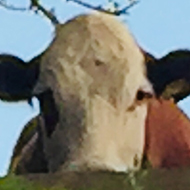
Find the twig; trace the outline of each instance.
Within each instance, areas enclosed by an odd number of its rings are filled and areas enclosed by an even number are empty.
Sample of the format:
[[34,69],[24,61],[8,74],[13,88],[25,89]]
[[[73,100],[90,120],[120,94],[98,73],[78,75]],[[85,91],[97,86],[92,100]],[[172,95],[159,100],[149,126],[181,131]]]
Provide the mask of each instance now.
[[8,5],[4,0],[0,0],[0,6],[1,6],[9,10],[16,11],[28,11],[32,9],[32,8],[36,8],[38,10],[35,12],[40,11],[46,16],[44,17],[46,17],[55,25],[59,24],[59,22],[55,15],[50,11],[49,11],[42,6],[39,2],[39,0],[30,0],[31,4],[29,8],[20,7],[16,7],[12,5]]
[[126,14],[128,10],[138,3],[140,2],[138,1],[133,1],[127,6],[126,6],[120,10],[119,9],[120,14]]
[[1,6],[7,9],[15,11],[27,11],[30,9],[23,7],[16,7],[12,5],[8,5],[5,1],[1,0],[0,1],[0,6]]
[[129,5],[124,7],[124,8],[118,10],[110,11],[105,9],[100,6],[94,6],[90,4],[84,2],[80,0],[66,0],[67,2],[71,1],[78,4],[90,9],[95,10],[109,14],[111,14],[119,16],[123,14],[128,14],[128,12],[127,11],[132,7],[140,1],[132,1]]
[[39,11],[41,11],[50,21],[51,19],[51,22],[55,25],[59,24],[59,22],[55,15],[50,11],[49,11],[42,6],[39,2],[38,0],[31,0],[31,3],[30,8],[35,8]]

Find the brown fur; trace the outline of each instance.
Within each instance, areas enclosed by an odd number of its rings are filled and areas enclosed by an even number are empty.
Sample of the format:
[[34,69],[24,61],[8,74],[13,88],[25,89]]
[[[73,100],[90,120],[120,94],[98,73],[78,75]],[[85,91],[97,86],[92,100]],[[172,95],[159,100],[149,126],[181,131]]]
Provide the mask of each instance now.
[[172,101],[160,99],[160,100],[153,99],[149,104],[148,115],[146,122],[146,140],[145,153],[152,166],[155,168],[159,168],[164,167],[166,168],[190,166],[190,121]]

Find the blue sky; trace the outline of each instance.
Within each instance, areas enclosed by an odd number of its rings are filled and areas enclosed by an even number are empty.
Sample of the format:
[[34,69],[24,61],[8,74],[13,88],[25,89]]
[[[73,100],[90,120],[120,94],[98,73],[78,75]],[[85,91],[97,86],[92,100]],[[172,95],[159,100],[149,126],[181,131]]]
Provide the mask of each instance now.
[[[141,0],[139,4],[134,7],[130,10],[130,15],[121,17],[122,22],[126,23],[140,46],[157,57],[161,57],[170,51],[177,49],[190,49],[190,1],[170,0],[161,0],[157,1],[147,0]],[[31,11],[21,12],[9,11],[0,7],[0,53],[8,53],[16,55],[25,60],[29,60],[30,59],[44,50],[52,40],[54,32],[54,28],[48,20],[41,16],[36,14]],[[29,107],[26,102],[10,103],[0,101],[0,176],[5,175],[8,167],[13,148],[24,125],[33,117],[38,113],[39,109],[37,99],[33,99],[35,106],[34,108]],[[48,8],[54,8],[56,14],[61,22],[65,22],[69,18],[80,13],[88,12],[88,10],[72,3],[67,3],[63,0],[58,0],[54,1],[50,0],[41,0],[40,2]],[[179,103],[179,105],[190,117],[190,97]],[[14,0],[8,0],[6,1],[18,6],[26,6],[29,4],[29,0],[16,1]],[[106,4],[107,0],[85,0],[88,2],[95,4],[95,5]],[[127,0],[120,0],[119,3],[125,3]]]

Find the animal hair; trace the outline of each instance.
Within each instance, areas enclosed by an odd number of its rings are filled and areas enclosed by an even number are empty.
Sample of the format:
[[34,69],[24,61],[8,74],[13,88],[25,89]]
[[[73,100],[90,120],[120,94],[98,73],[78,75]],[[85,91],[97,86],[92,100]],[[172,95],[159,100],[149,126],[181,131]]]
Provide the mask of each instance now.
[[77,170],[101,170],[126,171],[140,167],[144,143],[144,125],[147,108],[147,102],[137,103],[137,92],[143,87],[150,88],[150,83],[147,82],[143,55],[128,29],[114,17],[106,14],[94,14],[92,15],[83,15],[75,18],[63,25],[58,26],[56,32],[56,36],[49,48],[44,54],[41,64],[39,81],[35,89],[36,93],[38,90],[38,86],[44,86],[52,90],[59,115],[59,123],[50,138],[45,138],[45,153],[49,161],[49,171],[66,170],[72,169]]

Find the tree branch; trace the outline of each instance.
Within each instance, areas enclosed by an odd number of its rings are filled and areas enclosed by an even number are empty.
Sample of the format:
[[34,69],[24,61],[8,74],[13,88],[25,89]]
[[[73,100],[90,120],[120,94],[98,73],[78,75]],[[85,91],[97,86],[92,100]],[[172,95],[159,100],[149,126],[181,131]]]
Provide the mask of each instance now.
[[50,11],[44,8],[39,2],[39,0],[30,0],[31,2],[30,8],[35,8],[38,10],[36,11],[41,11],[50,21],[51,19],[51,22],[55,25],[59,24],[59,22],[55,15]]
[[35,11],[35,12],[40,11],[55,25],[59,24],[59,22],[55,15],[50,11],[44,8],[39,2],[39,0],[30,0],[31,4],[30,2],[30,6],[29,8],[23,7],[16,7],[12,5],[9,5],[5,2],[7,1],[1,0],[0,1],[0,6],[1,6],[9,10],[16,11],[28,11],[32,9],[33,8],[37,9]]
[[119,16],[123,14],[128,14],[128,12],[127,11],[132,7],[140,1],[134,0],[129,2],[131,3],[123,8],[114,10],[115,11],[111,11],[107,9],[105,9],[100,6],[94,6],[85,2],[84,2],[80,0],[66,0],[67,2],[71,1],[78,4],[90,9],[102,12],[109,14],[115,15]]
[[12,5],[8,5],[5,1],[1,0],[0,1],[0,6],[1,6],[9,10],[18,11],[27,11],[30,9],[23,7],[16,7]]

